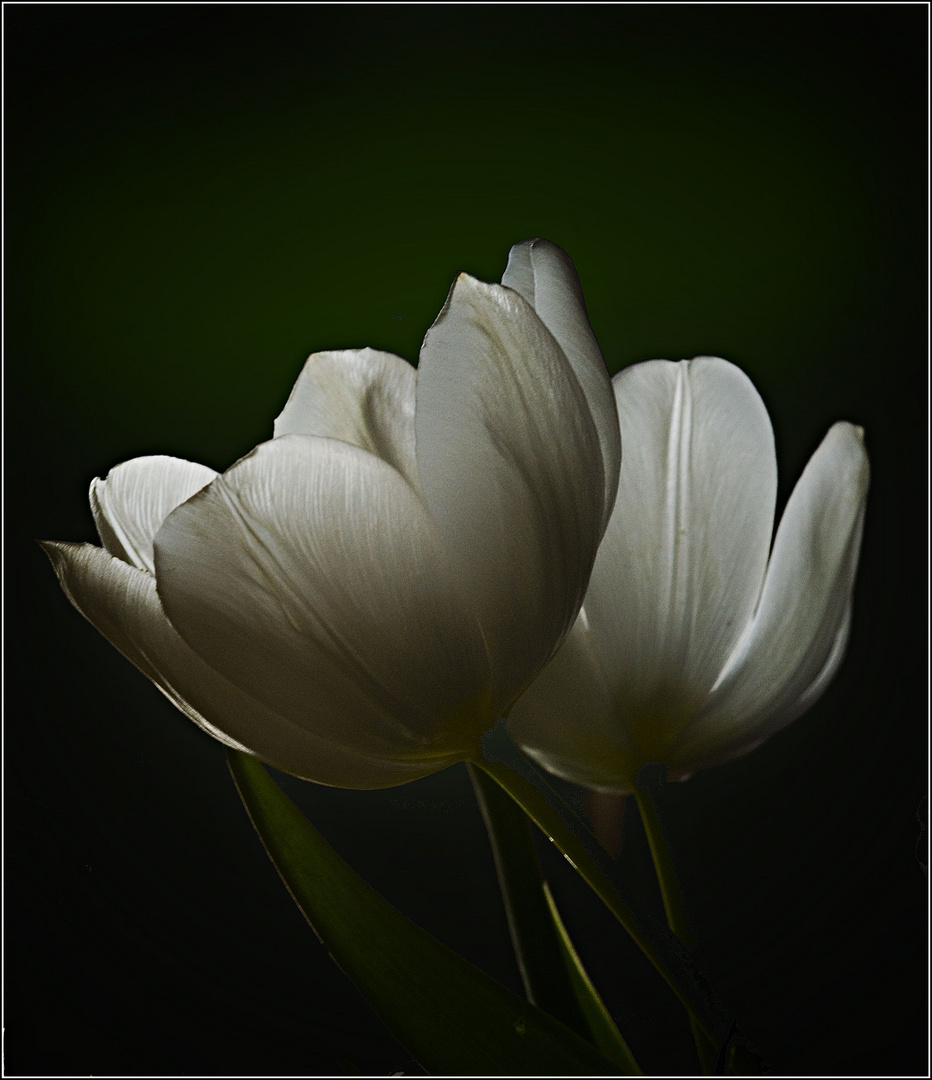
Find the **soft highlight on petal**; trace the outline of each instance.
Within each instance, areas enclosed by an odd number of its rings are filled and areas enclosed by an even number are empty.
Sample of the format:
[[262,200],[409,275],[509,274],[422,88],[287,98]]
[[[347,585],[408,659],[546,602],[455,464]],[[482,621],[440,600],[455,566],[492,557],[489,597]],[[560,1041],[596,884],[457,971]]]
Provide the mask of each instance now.
[[869,483],[869,466],[861,429],[845,422],[834,424],[810,460],[787,505],[768,559],[776,488],[776,468],[771,424],[759,395],[740,369],[716,357],[679,362],[650,361],[627,368],[613,380],[625,450],[615,507],[597,557],[583,609],[563,647],[509,713],[508,729],[521,748],[549,771],[592,788],[631,792],[638,769],[647,762],[666,763],[671,779],[688,779],[696,770],[742,757],[812,707],[826,690],[842,662],[850,635],[853,593]]
[[616,497],[621,450],[621,443],[612,386],[601,352],[588,320],[584,296],[574,264],[569,255],[554,243],[540,238],[533,238],[514,245],[510,252],[502,284],[516,291],[531,305],[563,350],[579,381],[595,423],[600,443],[604,483],[603,528],[607,525]]
[[752,623],[726,664],[710,702],[683,736],[676,755],[706,754],[711,743],[730,743],[750,727],[766,736],[801,715],[801,703],[811,703],[824,688],[842,657],[861,542],[870,468],[860,429],[843,421],[833,425],[807,465],[790,498],[778,530],[760,602]]
[[616,375],[613,382],[625,447],[616,504],[593,571],[585,609],[620,711],[649,760],[660,760],[681,724],[700,708],[752,614],[760,593],[772,527],[776,488],[776,468],[772,429],[765,407],[750,381],[738,368],[720,359],[702,357],[678,363],[660,360],[633,365]]
[[420,763],[420,776],[473,753],[480,733],[489,722],[489,674],[481,634],[439,537],[418,496],[396,470],[370,453],[334,439],[287,435],[263,444],[167,519],[154,543],[158,592],[170,620],[193,649],[240,688],[295,723],[328,739],[359,747],[360,753]]
[[774,734],[808,712],[818,701],[831,683],[844,658],[850,636],[853,605],[850,598],[825,665],[817,676],[793,703],[769,715],[756,714],[735,723],[733,717],[718,716],[717,722],[711,709],[707,723],[698,722],[694,730],[685,729],[682,749],[674,749],[674,755],[687,751],[687,776],[678,776],[679,769],[674,762],[671,768],[671,779],[687,778],[698,769],[728,762],[750,753]]
[[506,725],[509,735],[526,755],[553,774],[591,788],[616,791],[634,791],[633,780],[639,766],[637,751],[624,724],[619,721],[617,707],[601,664],[583,609],[557,653],[509,711]]
[[598,434],[580,384],[560,346],[531,307],[515,291],[460,275],[441,313],[424,340],[417,377],[416,452],[424,499],[456,561],[464,586],[478,610],[501,693],[498,706],[503,709],[550,656],[578,613],[602,530],[603,474]]
[[213,480],[217,475],[215,471],[203,465],[163,455],[156,455],[132,459],[112,469],[105,479],[95,478],[90,487],[91,508],[102,543],[111,554],[140,569],[153,572],[153,539],[160,526],[171,511]]
[[136,569],[94,545],[46,542],[42,544],[70,601],[82,615],[165,694],[189,719],[227,746],[253,753],[264,761],[291,774],[325,784],[351,788],[391,787],[425,774],[420,765],[373,755],[368,757],[351,741],[331,742],[270,709],[256,698],[247,694],[206,663],[180,637],[163,612],[152,575]]

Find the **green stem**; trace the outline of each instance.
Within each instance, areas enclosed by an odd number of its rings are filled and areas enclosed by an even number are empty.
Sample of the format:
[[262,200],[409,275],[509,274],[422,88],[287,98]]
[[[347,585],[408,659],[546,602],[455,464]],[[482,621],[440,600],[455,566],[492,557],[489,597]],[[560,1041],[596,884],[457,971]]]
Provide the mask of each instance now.
[[591,822],[593,834],[605,850],[615,859],[619,856],[622,848],[626,795],[617,793],[588,789],[585,794],[583,808]]
[[660,963],[635,911],[618,893],[613,884],[594,858],[567,826],[562,815],[547,801],[535,786],[505,763],[482,761],[475,763],[485,772],[525,811],[609,908],[635,942],[661,973],[665,974]]
[[625,1075],[641,1075],[641,1070],[589,978],[569,938],[542,873],[527,816],[493,779],[471,763],[467,767],[489,837],[515,954],[528,1000],[572,1028],[617,1063]]
[[662,829],[652,792],[640,788],[634,793],[645,831],[669,927],[688,948],[692,944],[680,885]]
[[[504,760],[497,745],[494,760],[490,754],[491,743],[486,742],[485,757],[473,763],[490,776],[516,802],[563,854],[615,916],[697,1022],[711,1042],[720,1028],[723,1039],[730,1020],[681,944],[623,897],[603,851],[601,859],[595,850],[590,851],[581,838],[586,829],[580,821],[569,826],[564,818],[573,812],[564,806],[558,811],[559,796],[547,787],[541,777],[528,765],[536,778],[533,783]],[[515,750],[514,755],[527,765],[526,760]]]
[[[668,924],[671,930],[684,945],[689,947],[692,943],[685,906],[679,880],[665,839],[657,810],[654,792],[649,785],[639,785],[634,793],[647,838]],[[716,1057],[716,1045],[691,1014],[690,1021],[699,1059],[705,1074],[710,1074]]]
[[545,895],[543,877],[534,847],[527,817],[492,779],[474,765],[466,765],[488,833],[515,954],[528,1000],[546,1011],[587,1039],[590,1035],[585,1018],[565,975],[559,939]]

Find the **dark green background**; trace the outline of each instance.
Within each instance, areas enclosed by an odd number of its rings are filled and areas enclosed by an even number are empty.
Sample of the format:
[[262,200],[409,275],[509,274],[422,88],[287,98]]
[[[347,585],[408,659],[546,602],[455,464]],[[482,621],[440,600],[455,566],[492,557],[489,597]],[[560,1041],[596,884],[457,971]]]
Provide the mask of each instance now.
[[[652,357],[718,353],[746,368],[773,412],[784,498],[830,422],[843,417],[865,426],[874,474],[849,658],[835,683],[813,712],[750,757],[668,790],[667,819],[699,938],[698,958],[776,1073],[925,1073],[926,878],[916,855],[925,780],[926,13],[925,5],[160,7],[15,5],[6,7],[7,776],[6,1061],[7,1074],[310,1074],[415,1071],[309,931],[260,850],[226,772],[224,750],[189,724],[68,606],[34,538],[95,539],[85,496],[90,479],[130,456],[163,451],[223,468],[267,436],[308,351],[372,345],[412,359],[458,270],[497,280],[512,242],[538,234],[562,244],[575,259],[609,368]],[[462,766],[384,793],[350,793],[291,782],[287,786],[340,853],[407,913],[510,985],[518,986],[485,838]],[[675,1003],[566,866],[543,853],[577,945],[646,1070],[688,1071],[691,1040]],[[624,860],[643,870],[644,838],[629,814]]]

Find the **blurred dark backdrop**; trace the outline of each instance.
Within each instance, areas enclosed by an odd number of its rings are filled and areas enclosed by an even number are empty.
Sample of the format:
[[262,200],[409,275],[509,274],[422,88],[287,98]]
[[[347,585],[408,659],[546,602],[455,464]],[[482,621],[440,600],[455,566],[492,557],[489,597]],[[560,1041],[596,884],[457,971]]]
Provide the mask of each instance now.
[[[130,456],[163,451],[223,468],[267,436],[308,351],[369,345],[414,358],[457,270],[497,280],[512,242],[543,234],[574,257],[610,369],[648,358],[720,354],[747,369],[773,412],[784,498],[830,422],[843,417],[865,426],[874,472],[849,660],[813,712],[751,756],[668,789],[667,818],[699,939],[698,958],[776,1073],[926,1074],[926,878],[917,856],[926,772],[926,9],[924,5],[578,6],[6,6],[6,557],[6,1074],[295,1075],[416,1071],[310,932],[268,863],[233,791],[222,748],[192,726],[70,608],[34,538],[95,540],[86,494],[90,479]],[[342,792],[289,781],[286,787],[340,852],[402,910],[509,985],[518,986],[484,832],[462,766],[384,793]],[[688,1070],[690,1035],[674,1001],[565,864],[542,852],[581,954],[647,1071]],[[635,813],[629,814],[623,857],[636,873],[647,856]]]

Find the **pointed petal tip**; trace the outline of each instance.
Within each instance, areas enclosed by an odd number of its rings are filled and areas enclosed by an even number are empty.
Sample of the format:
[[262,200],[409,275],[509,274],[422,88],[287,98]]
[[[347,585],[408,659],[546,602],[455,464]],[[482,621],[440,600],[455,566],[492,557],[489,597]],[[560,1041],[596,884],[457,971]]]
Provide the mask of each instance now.
[[49,561],[63,591],[72,604],[84,615],[84,610],[78,601],[73,586],[75,580],[79,580],[83,573],[83,569],[90,561],[103,555],[109,560],[114,558],[97,545],[82,542],[36,540]]
[[40,547],[55,569],[61,557],[58,548],[58,542],[45,540],[36,538],[36,542]]
[[847,421],[836,421],[829,430],[830,433],[834,431],[846,433],[853,435],[862,445],[865,445],[865,431],[864,427]]
[[569,257],[561,247],[548,239],[538,236],[526,238],[512,245],[509,254],[509,259],[514,254],[524,250],[531,250],[541,252],[549,250],[562,255],[567,258]]
[[525,305],[523,298],[511,289],[496,283],[485,282],[465,272],[460,272],[455,279],[443,307],[434,322],[434,326],[440,323],[448,313],[452,304],[456,302],[468,303],[475,307],[487,307],[492,304],[496,308],[510,313]]
[[827,448],[834,444],[845,457],[838,462],[847,461],[847,468],[854,469],[854,481],[858,486],[858,493],[861,500],[866,499],[870,482],[870,462],[866,447],[865,430],[862,426],[845,421],[838,421],[830,427],[823,440]]
[[50,561],[56,573],[59,573],[59,568],[63,566],[66,556],[67,549],[82,546],[94,546],[92,545],[81,545],[68,542],[56,541],[37,539],[36,541]]
[[[532,237],[515,244],[510,249],[505,272],[502,278],[503,284],[518,291],[528,300],[533,300],[527,289],[536,290],[535,280],[540,273],[546,278],[556,275],[561,281],[564,288],[569,287],[582,301],[582,292],[575,266],[571,257],[562,247],[542,237]],[[530,273],[530,280],[525,279]]]
[[307,356],[302,367],[306,367],[311,364],[324,362],[336,358],[347,357],[352,358],[357,356],[368,357],[378,351],[370,346],[357,347],[359,348],[331,349],[316,350]]
[[455,291],[458,289],[476,289],[481,290],[489,287],[489,283],[483,281],[465,271],[460,271],[454,281],[451,291]]

